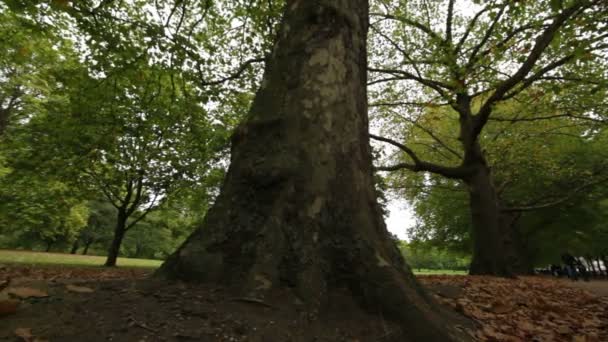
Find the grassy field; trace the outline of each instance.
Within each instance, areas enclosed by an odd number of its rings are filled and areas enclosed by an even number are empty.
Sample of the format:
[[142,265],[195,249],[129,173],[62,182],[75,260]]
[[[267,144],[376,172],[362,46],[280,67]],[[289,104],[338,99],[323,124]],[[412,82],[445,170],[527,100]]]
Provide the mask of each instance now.
[[[53,253],[8,250],[0,250],[0,264],[14,264],[37,265],[51,265],[74,266],[87,266],[94,267],[103,265],[105,261],[105,257],[101,256],[89,256]],[[119,267],[136,268],[156,268],[160,266],[163,261],[144,259],[119,258],[117,263]],[[415,275],[466,275],[465,271],[444,270],[414,269]]]
[[419,269],[413,269],[414,274],[419,275],[466,275],[467,273],[466,271],[456,270],[441,270],[423,269],[417,270]]
[[[102,266],[106,258],[102,256],[89,256],[53,253],[7,250],[0,250],[0,264],[48,265],[77,266]],[[156,260],[140,259],[118,258],[117,264],[119,267],[138,268],[154,268],[159,267],[162,261]]]

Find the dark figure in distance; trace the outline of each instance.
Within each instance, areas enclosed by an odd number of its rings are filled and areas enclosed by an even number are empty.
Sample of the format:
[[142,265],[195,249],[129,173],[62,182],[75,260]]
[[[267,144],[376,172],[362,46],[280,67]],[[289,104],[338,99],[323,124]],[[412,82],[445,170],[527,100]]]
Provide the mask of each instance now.
[[577,260],[569,253],[563,253],[561,257],[563,263],[564,263],[567,274],[570,279],[574,281],[578,280],[577,268],[576,270]]

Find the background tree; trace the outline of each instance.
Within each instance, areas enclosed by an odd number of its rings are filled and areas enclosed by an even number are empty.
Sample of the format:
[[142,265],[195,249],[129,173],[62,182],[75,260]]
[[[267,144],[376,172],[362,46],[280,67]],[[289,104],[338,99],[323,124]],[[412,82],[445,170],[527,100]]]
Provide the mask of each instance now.
[[[575,224],[566,232],[557,227],[556,222],[567,222],[566,217],[578,208],[592,207],[600,200],[607,180],[605,159],[606,133],[604,125],[589,125],[588,121],[577,120],[570,117],[526,121],[526,111],[541,113],[545,104],[541,100],[537,108],[529,103],[513,104],[496,109],[497,113],[496,120],[492,121],[480,139],[486,147],[486,155],[493,168],[503,215],[510,215],[510,238],[518,238],[516,254],[509,256],[515,272],[531,272],[532,267],[553,258],[553,262],[557,262],[561,253],[571,248],[558,240],[579,240],[572,236]],[[418,223],[410,232],[412,237],[426,241],[435,241],[434,246],[441,246],[456,250],[466,249],[471,242],[469,212],[464,184],[437,176],[426,176],[405,172],[396,172],[389,177],[389,184],[402,195],[413,201]],[[426,131],[414,126],[408,131],[408,140],[417,153],[428,160],[444,160],[449,153],[443,146],[433,146]],[[439,123],[433,117],[440,114],[430,111],[416,124],[426,129],[433,123]],[[450,129],[443,121],[444,126],[432,126],[436,136],[445,137],[448,142]],[[581,210],[577,216],[581,222],[595,222],[593,211]],[[517,130],[512,129],[513,122],[501,120],[513,112],[519,113],[521,121],[516,122]],[[548,249],[549,244],[554,244],[553,248]]]
[[[36,167],[90,192],[89,198],[95,198],[99,192],[117,207],[115,237],[110,249],[107,265],[113,265],[125,232],[137,224],[152,209],[180,189],[197,184],[209,187],[198,200],[201,205],[212,186],[207,178],[217,181],[217,169],[222,169],[220,158],[229,131],[236,124],[251,100],[251,88],[259,68],[252,68],[262,60],[257,54],[266,46],[275,26],[273,19],[281,8],[270,2],[231,1],[222,3],[177,1],[161,5],[156,1],[136,1],[128,4],[107,2],[54,2],[49,6],[43,1],[5,1],[2,5],[16,22],[39,33],[41,42],[50,46],[57,43],[49,38],[64,37],[71,54],[68,62],[44,65],[53,72],[45,74],[41,82],[58,86],[26,102],[37,106],[27,109],[28,118],[20,128],[26,138],[21,145],[11,144],[20,154],[12,160],[37,161]],[[11,172],[18,172],[19,167],[13,165]]]
[[0,68],[0,138],[13,121],[26,120],[32,109],[37,103],[36,99],[49,93],[50,89],[57,85],[54,78],[58,66],[69,62],[74,56],[70,42],[52,32],[44,30],[23,20],[13,12],[9,10],[4,3],[0,3]]
[[82,254],[87,255],[91,246],[100,243],[104,244],[112,240],[112,228],[114,228],[116,213],[116,208],[110,203],[103,199],[99,200],[93,200],[88,202],[89,210],[89,216],[85,227],[80,232],[78,237],[72,246],[70,253],[75,254],[82,246]]
[[0,230],[4,238],[2,242],[3,247],[14,248],[40,248],[48,252],[54,247],[64,247],[71,244],[78,237],[79,231],[85,227],[88,216],[88,209],[83,199],[76,196],[77,190],[57,180],[40,179],[31,174],[26,175],[22,174],[4,178],[0,182]]
[[[397,139],[375,136],[377,140],[388,143],[400,149],[405,159],[396,165],[378,168],[387,171],[406,169],[417,172],[429,172],[466,182],[469,197],[474,246],[471,274],[512,274],[501,237],[502,223],[509,221],[502,216],[492,168],[484,151],[480,136],[500,103],[513,99],[517,101],[530,95],[527,91],[533,87],[554,98],[559,98],[559,92],[553,92],[566,84],[594,89],[600,86],[600,93],[605,93],[605,72],[602,68],[608,36],[603,29],[606,18],[606,3],[602,1],[547,1],[533,2],[492,1],[477,5],[474,13],[468,14],[461,11],[456,0],[438,2],[418,1],[378,1],[372,17],[376,20],[372,26],[373,55],[371,71],[375,74],[369,84],[375,86],[373,106],[380,115],[393,111],[400,112],[415,123],[426,107],[447,106],[457,113],[459,149],[448,149],[452,163],[436,163],[423,159],[410,147],[399,142],[401,135],[393,134]],[[598,115],[594,108],[584,108],[589,102],[576,102],[576,114],[592,120]],[[569,115],[570,111],[559,99],[552,108],[555,115]],[[442,145],[444,141],[435,136],[435,143]],[[440,120],[453,120],[454,116],[448,116]]]

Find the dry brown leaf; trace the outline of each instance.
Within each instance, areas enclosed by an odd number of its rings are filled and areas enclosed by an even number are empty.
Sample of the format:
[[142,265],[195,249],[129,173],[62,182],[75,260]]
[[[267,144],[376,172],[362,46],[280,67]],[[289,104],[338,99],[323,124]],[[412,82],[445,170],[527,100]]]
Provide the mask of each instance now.
[[27,342],[32,342],[34,338],[33,334],[32,336],[31,328],[17,328],[14,332],[15,336],[21,339],[22,341]]
[[49,296],[47,292],[38,289],[27,287],[18,287],[16,288],[11,288],[7,290],[9,294],[22,299],[33,298],[44,298]]
[[31,328],[17,328],[14,332],[15,336],[18,337],[21,341],[26,342],[49,342],[49,340],[43,339],[38,338],[33,335],[31,331]]
[[556,331],[560,334],[563,335],[567,335],[572,333],[572,329],[569,327],[565,325],[562,325],[558,327]]
[[68,284],[67,286],[66,284],[66,289],[71,292],[82,293],[92,293],[95,291],[89,287],[79,286]]
[[4,290],[10,283],[10,279],[7,279],[0,281],[0,291]]
[[490,308],[490,311],[496,314],[505,314],[510,312],[514,310],[513,306],[503,302],[494,302]]
[[0,301],[0,317],[10,315],[16,313],[20,303],[19,301],[9,300],[4,300]]
[[522,341],[591,342],[608,341],[608,299],[580,289],[571,287],[570,283],[560,279],[540,277],[521,277],[517,279],[509,279],[490,277],[462,276],[424,276],[419,278],[423,284],[429,284],[431,288],[436,288],[440,285],[459,286],[463,291],[463,296],[457,300],[443,298],[440,302],[449,305],[479,323],[481,328],[473,334],[479,341]]

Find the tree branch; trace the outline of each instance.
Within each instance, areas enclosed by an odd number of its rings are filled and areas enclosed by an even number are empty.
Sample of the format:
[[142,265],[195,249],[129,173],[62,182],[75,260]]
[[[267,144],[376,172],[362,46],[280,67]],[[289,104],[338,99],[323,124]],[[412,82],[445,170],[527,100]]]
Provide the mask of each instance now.
[[439,174],[445,177],[453,179],[462,179],[469,175],[468,170],[463,167],[448,167],[427,162],[420,160],[413,150],[406,146],[394,140],[387,138],[369,134],[371,139],[388,143],[398,148],[407,154],[414,162],[414,164],[406,163],[402,163],[391,166],[375,167],[375,170],[382,171],[394,171],[402,169],[407,169],[416,172],[424,171]]
[[395,20],[416,28],[422,32],[423,32],[433,39],[435,39],[445,44],[446,42],[442,37],[435,32],[429,27],[417,21],[407,18],[403,16],[397,16],[389,14],[379,13],[370,13],[369,16],[375,16],[391,20]]
[[592,186],[600,184],[608,181],[608,178],[603,178],[601,179],[583,184],[569,191],[568,195],[554,201],[548,202],[541,204],[530,205],[526,205],[518,207],[512,207],[502,208],[501,211],[506,212],[521,212],[530,211],[548,208],[556,206],[565,203],[571,199],[580,192]]
[[[242,74],[246,71],[249,66],[256,63],[264,62],[266,58],[254,58],[246,61],[233,73],[228,76],[216,80],[210,81],[203,81],[199,82],[199,85],[204,86],[210,86],[217,85],[233,80],[240,78]],[[198,65],[199,76],[203,77],[202,76],[202,71]]]
[[466,70],[471,70],[471,69],[479,59],[478,56],[479,50],[485,45],[492,35],[495,29],[495,28],[503,14],[509,2],[505,2],[501,7],[498,13],[492,22],[481,41],[475,46],[474,46],[467,63],[465,67]]
[[445,83],[433,80],[426,79],[405,71],[393,69],[368,68],[368,71],[372,72],[385,73],[395,75],[401,75],[405,79],[415,80],[416,81],[433,89],[439,93],[443,98],[447,99],[447,94],[444,89],[455,91],[454,87]]
[[156,202],[159,196],[159,192],[157,192],[154,197],[150,204],[144,211],[141,215],[132,221],[126,226],[125,231],[129,230],[148,215],[148,213],[152,211],[153,207],[157,205]]
[[486,12],[495,7],[496,6],[490,5],[487,6],[480,11],[476,13],[467,26],[467,27],[463,35],[457,44],[455,48],[455,53],[458,54],[462,48],[462,47],[468,38],[480,17]]
[[445,40],[449,46],[452,44],[452,24],[453,18],[454,6],[455,0],[450,0],[448,4],[448,12],[446,22],[446,36]]
[[525,78],[525,77],[532,69],[542,54],[552,41],[558,31],[564,24],[567,20],[583,7],[584,1],[576,1],[573,5],[567,8],[561,13],[555,19],[538,37],[530,53],[524,62],[516,72],[512,76],[501,83],[490,97],[485,101],[475,118],[473,133],[476,138],[487,122],[490,114],[495,103],[503,99],[506,93],[509,91]]

